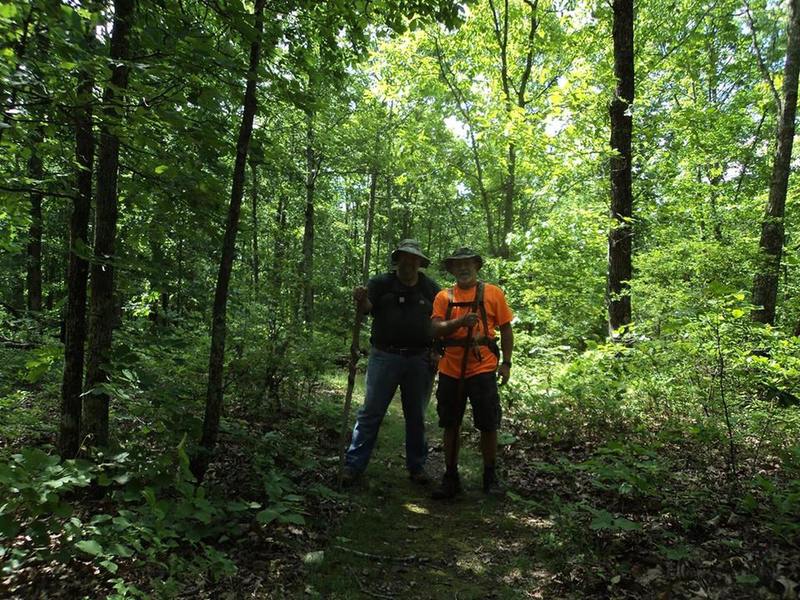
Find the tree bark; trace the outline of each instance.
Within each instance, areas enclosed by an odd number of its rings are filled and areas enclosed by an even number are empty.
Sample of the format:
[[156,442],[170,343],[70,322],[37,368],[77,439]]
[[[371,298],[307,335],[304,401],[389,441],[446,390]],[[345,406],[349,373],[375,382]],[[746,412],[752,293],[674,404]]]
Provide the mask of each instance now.
[[129,56],[130,34],[135,4],[134,0],[114,0],[114,20],[110,51],[110,57],[113,67],[110,83],[103,92],[103,110],[98,151],[95,227],[94,260],[91,269],[91,284],[88,355],[86,369],[86,390],[94,390],[85,396],[83,409],[84,429],[88,443],[106,447],[109,437],[109,395],[96,388],[109,380],[108,365],[110,360],[113,326],[115,320],[113,263],[115,251],[117,218],[119,154],[120,142],[117,130],[123,118],[122,105],[128,82],[129,68],[126,63]]
[[307,136],[306,145],[306,179],[305,183],[306,197],[304,220],[304,231],[302,249],[302,292],[303,300],[302,309],[304,322],[309,327],[313,321],[313,303],[314,299],[313,270],[315,226],[314,204],[316,180],[320,164],[320,160],[316,154],[314,146],[314,111],[309,109],[306,113]]
[[[511,121],[515,106],[524,109],[527,103],[526,94],[533,63],[534,41],[539,22],[537,16],[538,0],[525,0],[530,10],[530,20],[525,61],[518,85],[514,91],[509,70],[508,48],[509,36],[509,1],[505,0],[502,18],[493,0],[488,0],[492,13],[495,37],[500,51],[500,72],[502,88],[504,93],[507,118]],[[505,258],[510,256],[508,238],[514,226],[516,187],[516,166],[517,150],[513,140],[508,145],[507,156],[506,175],[503,187],[504,191],[502,218],[502,237],[499,241],[499,255]]]
[[42,127],[38,126],[35,130],[31,144],[32,153],[28,161],[28,175],[34,182],[35,190],[30,193],[30,214],[31,220],[27,250],[27,271],[26,276],[27,298],[27,307],[29,311],[42,311],[42,201],[41,182],[43,178],[43,163],[40,153],[44,135]]
[[282,191],[278,195],[278,200],[275,209],[274,219],[275,227],[275,233],[273,249],[273,259],[270,269],[273,292],[272,296],[279,298],[283,285],[283,267],[285,259],[285,244],[284,235],[286,228],[287,221],[286,216],[286,199]]
[[782,93],[783,97],[782,109],[778,126],[776,151],[769,191],[768,202],[762,224],[760,243],[760,258],[753,284],[753,304],[757,307],[752,313],[752,317],[755,321],[773,325],[775,321],[780,265],[784,241],[784,217],[795,125],[798,89],[798,74],[800,70],[800,0],[791,0],[789,4],[789,28]]
[[377,191],[377,185],[379,174],[377,167],[373,167],[370,174],[370,184],[369,199],[364,239],[365,248],[361,274],[362,281],[368,281],[370,270],[372,242]]
[[616,223],[609,233],[608,258],[607,293],[609,331],[612,336],[620,328],[631,323],[630,281],[632,276],[632,192],[631,169],[632,147],[632,118],[630,110],[634,99],[634,13],[633,0],[613,0],[613,28],[614,68],[617,84],[613,100],[610,105],[611,137],[610,141],[613,154],[610,160],[611,180],[611,201],[610,214]]
[[257,165],[254,161],[250,163],[252,178],[251,203],[252,215],[251,213],[252,225],[252,271],[254,291],[257,298],[259,287],[259,271],[260,267],[259,263],[258,236],[258,182]]
[[456,106],[466,125],[470,143],[470,149],[475,168],[475,178],[481,203],[484,213],[487,231],[487,243],[489,247],[489,255],[496,256],[502,254],[502,250],[498,248],[495,238],[496,233],[491,199],[489,191],[486,186],[479,146],[469,108],[469,103],[462,92],[456,84],[456,79],[450,66],[446,62],[443,51],[439,43],[438,38],[434,38],[437,60],[442,77],[450,90],[456,103]]
[[226,332],[226,316],[228,291],[235,251],[235,246],[243,197],[247,157],[257,105],[256,93],[263,29],[263,11],[266,0],[257,0],[254,10],[254,21],[256,36],[250,47],[248,74],[243,103],[243,113],[237,143],[229,209],[215,293],[212,317],[211,346],[209,361],[209,373],[203,429],[200,447],[191,462],[191,470],[198,480],[202,480],[208,467],[212,453],[217,441],[223,405],[223,372]]
[[65,359],[61,392],[61,416],[59,436],[59,448],[62,458],[72,458],[77,455],[80,445],[80,425],[82,409],[81,400],[86,332],[86,302],[89,262],[79,254],[88,248],[88,230],[91,202],[94,153],[94,137],[92,129],[92,92],[94,83],[89,73],[83,73],[78,86],[78,102],[74,113],[76,158],[77,170],[75,178],[76,190],[70,222],[68,272],[67,277],[67,300],[65,324]]

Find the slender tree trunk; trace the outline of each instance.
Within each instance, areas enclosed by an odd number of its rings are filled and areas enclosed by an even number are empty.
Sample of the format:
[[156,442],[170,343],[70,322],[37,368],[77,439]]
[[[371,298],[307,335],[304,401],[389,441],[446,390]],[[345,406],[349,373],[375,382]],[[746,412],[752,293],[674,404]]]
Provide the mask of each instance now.
[[370,269],[375,209],[376,205],[377,185],[379,174],[377,167],[373,167],[370,174],[370,185],[368,209],[364,239],[365,247],[364,256],[362,265],[361,276],[362,281],[366,281],[369,277]]
[[251,202],[252,213],[251,217],[252,221],[252,255],[253,281],[254,291],[257,298],[259,289],[259,271],[260,267],[259,263],[258,236],[258,214],[257,210],[258,198],[258,183],[257,164],[254,162],[250,162],[252,179]]
[[780,265],[784,240],[784,217],[795,125],[798,89],[798,74],[800,70],[800,0],[790,0],[789,29],[783,83],[783,100],[777,135],[777,145],[770,185],[768,201],[762,225],[760,241],[760,260],[754,280],[753,293],[753,304],[758,306],[751,315],[756,322],[774,324],[775,320]]
[[400,240],[411,238],[412,224],[411,204],[412,202],[412,190],[406,187],[403,209]]
[[284,248],[285,242],[283,237],[286,226],[286,216],[285,197],[283,193],[279,193],[274,217],[275,227],[275,231],[272,266],[270,270],[273,292],[272,296],[279,297],[283,286],[282,277],[282,272],[285,256],[285,252]]
[[175,309],[177,313],[181,313],[183,306],[183,291],[184,269],[184,238],[179,228],[176,232],[178,236],[177,259],[177,281],[175,291]]
[[611,204],[610,213],[616,224],[609,233],[607,293],[610,334],[631,322],[630,282],[632,275],[632,229],[630,220],[632,216],[632,193],[631,170],[632,144],[632,118],[630,110],[634,97],[634,11],[633,0],[613,0],[613,29],[614,67],[617,85],[614,97],[610,105],[611,135],[611,147],[614,154],[610,160],[611,178]]
[[516,148],[513,142],[508,145],[507,172],[507,178],[504,186],[503,221],[503,229],[502,238],[500,241],[500,255],[505,258],[510,257],[510,251],[508,242],[508,238],[513,228],[516,187],[515,175],[516,169]]
[[[512,122],[514,107],[524,109],[527,103],[526,94],[533,63],[534,41],[539,22],[537,17],[538,0],[524,0],[530,11],[530,21],[528,31],[527,46],[524,64],[516,90],[511,80],[508,52],[509,40],[509,24],[510,18],[508,0],[504,0],[502,15],[493,0],[489,0],[493,20],[494,32],[500,53],[500,73],[501,83],[505,98],[505,105],[508,121]],[[499,242],[499,255],[505,258],[510,256],[508,238],[514,226],[516,186],[516,165],[517,151],[515,143],[512,139],[508,145],[502,216],[502,238]]]
[[223,405],[223,372],[226,330],[227,296],[232,269],[243,195],[248,148],[252,134],[254,118],[257,106],[256,87],[263,29],[263,11],[266,0],[256,0],[254,15],[256,36],[250,45],[249,68],[243,103],[243,113],[238,137],[232,183],[231,196],[213,307],[208,386],[202,436],[198,453],[192,458],[191,469],[198,480],[202,480],[208,467],[210,458],[217,441]]
[[442,77],[453,95],[457,107],[467,126],[470,144],[470,149],[475,167],[475,178],[479,191],[479,196],[484,213],[487,230],[487,240],[490,255],[497,256],[501,253],[498,249],[495,239],[495,226],[490,195],[486,187],[478,141],[474,131],[468,102],[456,83],[456,79],[450,67],[446,62],[443,51],[439,43],[438,38],[434,38],[438,63]]
[[27,289],[27,308],[31,311],[42,311],[42,201],[43,195],[40,190],[43,177],[43,162],[40,154],[44,136],[43,130],[40,125],[35,130],[31,143],[32,152],[28,162],[28,175],[34,182],[35,191],[30,193],[30,209],[31,223],[29,229],[29,238],[27,248],[27,273],[26,277]]
[[306,195],[304,222],[304,230],[302,250],[302,275],[303,319],[306,325],[310,326],[313,321],[313,302],[314,298],[313,275],[314,242],[315,232],[315,217],[314,212],[315,186],[319,163],[314,147],[314,113],[311,109],[306,114],[307,135],[306,152],[306,164],[307,168],[305,185]]
[[86,334],[86,307],[88,268],[89,262],[80,256],[88,247],[88,230],[92,189],[92,172],[94,156],[94,137],[92,129],[92,92],[94,83],[89,73],[84,73],[78,87],[78,105],[75,110],[76,176],[76,190],[70,222],[66,317],[65,322],[65,358],[61,394],[61,416],[59,438],[59,448],[62,458],[74,458],[78,452],[80,445],[81,398]]
[[114,0],[114,20],[110,52],[110,57],[113,68],[110,83],[103,92],[103,110],[98,151],[94,255],[95,260],[91,268],[91,282],[88,355],[86,369],[86,389],[94,391],[85,396],[83,410],[84,432],[92,445],[107,446],[109,437],[109,395],[95,388],[107,381],[112,341],[113,324],[116,320],[114,300],[114,263],[117,219],[119,152],[120,142],[117,130],[123,118],[122,105],[128,82],[129,69],[126,63],[129,56],[129,40],[135,4],[133,0]]
[[[387,180],[386,184],[387,188],[387,196],[386,205],[387,223],[385,231],[386,250],[386,254],[389,254],[396,245],[395,232],[396,234],[396,216],[394,208],[393,195],[394,189],[392,185],[391,177],[387,175]],[[378,271],[382,271],[386,263],[384,261]]]

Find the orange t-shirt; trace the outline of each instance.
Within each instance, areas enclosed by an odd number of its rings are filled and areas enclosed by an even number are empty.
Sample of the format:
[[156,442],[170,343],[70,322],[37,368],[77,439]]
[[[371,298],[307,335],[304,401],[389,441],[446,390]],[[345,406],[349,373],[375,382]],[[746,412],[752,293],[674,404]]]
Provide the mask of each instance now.
[[[494,338],[496,329],[512,321],[513,315],[500,288],[484,282],[483,303],[485,307],[487,324],[489,331],[483,332],[483,322],[479,308],[477,312],[479,319],[472,332],[474,339],[484,336]],[[498,360],[487,346],[482,345],[477,347],[480,351],[480,360],[475,356],[474,349],[470,348],[465,377],[496,370]],[[451,346],[446,348],[444,356],[439,364],[439,372],[455,378],[461,377],[461,366],[465,347]],[[448,289],[442,289],[435,298],[431,318],[444,320],[449,302]],[[474,301],[478,286],[464,290],[457,286],[452,287],[455,302],[467,302]],[[472,311],[470,306],[453,306],[449,319],[456,319]],[[467,337],[467,327],[460,327],[444,339],[455,339]]]

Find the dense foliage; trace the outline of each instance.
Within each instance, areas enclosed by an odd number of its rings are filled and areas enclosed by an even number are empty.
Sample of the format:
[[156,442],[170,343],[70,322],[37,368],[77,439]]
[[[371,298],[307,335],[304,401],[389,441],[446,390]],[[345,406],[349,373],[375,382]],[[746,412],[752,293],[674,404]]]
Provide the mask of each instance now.
[[[746,524],[780,549],[755,571],[743,568],[713,585],[737,597],[795,592],[783,559],[796,557],[800,509],[800,253],[796,232],[800,216],[795,175],[789,177],[774,323],[753,320],[752,286],[765,256],[759,245],[775,159],[794,2],[647,0],[636,2],[633,121],[632,322],[620,339],[609,337],[607,285],[611,148],[608,109],[615,87],[611,5],[601,2],[526,0],[255,3],[265,9],[261,34],[250,1],[134,2],[127,58],[115,60],[111,43],[118,3],[11,0],[0,5],[0,449],[0,590],[21,597],[27,585],[47,596],[67,573],[86,577],[64,593],[173,596],[191,589],[194,574],[224,582],[246,563],[236,543],[249,537],[288,551],[274,538],[294,529],[326,530],[347,504],[334,487],[342,378],[353,322],[350,291],[366,274],[382,271],[399,239],[415,237],[434,260],[428,273],[449,284],[437,261],[459,245],[471,245],[487,257],[481,276],[504,287],[515,314],[514,372],[507,393],[517,485],[509,497],[522,513],[551,515],[556,533],[547,552],[600,565],[604,550],[631,538],[663,561],[696,566],[713,517]],[[102,378],[82,395],[109,397],[110,445],[98,448],[84,435],[77,457],[59,457],[71,253],[99,271],[113,268],[113,340]],[[221,436],[204,482],[190,466],[203,429],[215,289],[237,176],[244,191],[227,305]],[[86,241],[76,238],[70,223],[87,169],[94,180],[113,179],[116,241],[112,256],[98,254],[92,240],[106,223],[90,222]],[[243,174],[234,170],[246,87],[255,76],[257,107]],[[589,491],[540,496],[526,483],[531,471]],[[83,117],[98,148],[89,170],[76,147]],[[104,171],[99,157],[111,137],[119,141],[119,167]],[[565,579],[553,592],[606,593]],[[114,84],[112,69],[127,67],[127,85]],[[262,59],[255,73],[247,68],[257,41]],[[552,448],[527,463],[525,447]]]

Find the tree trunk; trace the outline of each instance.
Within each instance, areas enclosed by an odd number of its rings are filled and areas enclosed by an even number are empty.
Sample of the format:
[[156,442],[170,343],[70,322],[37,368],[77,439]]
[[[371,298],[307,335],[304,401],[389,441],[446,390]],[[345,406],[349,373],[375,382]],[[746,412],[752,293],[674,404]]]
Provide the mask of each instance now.
[[202,436],[197,454],[192,458],[191,469],[198,480],[202,480],[208,467],[210,458],[217,441],[223,405],[223,371],[226,331],[227,296],[232,269],[243,194],[248,149],[252,133],[254,117],[257,106],[256,90],[263,28],[263,11],[266,0],[257,0],[254,10],[254,16],[256,36],[250,45],[249,68],[243,103],[243,113],[237,143],[230,202],[213,306],[208,386]]
[[78,89],[78,105],[75,110],[76,178],[76,190],[70,222],[66,317],[65,322],[65,358],[61,394],[61,416],[59,438],[59,448],[62,458],[74,458],[80,447],[81,398],[86,334],[86,305],[88,270],[88,261],[79,255],[88,248],[88,229],[92,189],[92,172],[94,156],[94,138],[92,128],[92,92],[94,83],[89,73],[83,73]]
[[370,184],[369,199],[364,240],[365,246],[364,257],[362,265],[361,276],[361,281],[367,281],[369,277],[370,269],[373,232],[375,208],[376,204],[377,186],[379,173],[377,167],[373,167],[370,174]]
[[[515,106],[524,110],[527,103],[526,94],[533,63],[534,41],[539,22],[537,17],[538,0],[524,0],[530,10],[530,18],[525,59],[519,82],[516,86],[512,83],[509,68],[508,48],[509,44],[509,1],[505,0],[502,15],[495,5],[494,0],[488,0],[492,13],[495,38],[500,52],[500,73],[502,88],[504,93],[507,118],[511,122]],[[516,186],[516,145],[512,139],[508,144],[506,174],[503,187],[504,191],[502,217],[502,237],[499,241],[499,255],[505,258],[510,256],[508,238],[514,226]]]
[[630,281],[632,276],[632,229],[630,220],[632,216],[631,148],[632,132],[632,118],[630,111],[634,96],[634,13],[633,0],[613,0],[613,28],[614,68],[617,84],[614,97],[610,105],[611,137],[610,141],[613,155],[610,160],[611,178],[611,202],[610,213],[616,224],[609,233],[607,291],[609,333],[613,336],[615,331],[631,323]]
[[487,234],[487,241],[489,248],[489,255],[498,256],[500,252],[495,241],[495,225],[492,210],[490,194],[486,187],[478,141],[474,131],[468,102],[456,84],[456,79],[450,67],[447,63],[439,43],[438,38],[434,38],[438,63],[442,77],[450,90],[456,103],[457,108],[463,118],[467,128],[470,149],[475,167],[475,179],[478,187],[481,204],[484,211]]
[[114,288],[114,270],[113,265],[115,250],[117,217],[119,154],[120,141],[116,128],[121,124],[123,96],[128,84],[129,69],[126,63],[129,56],[129,39],[134,9],[134,0],[114,0],[114,19],[109,61],[114,65],[110,81],[103,94],[103,118],[101,123],[98,153],[95,224],[94,262],[91,268],[91,284],[88,355],[86,370],[86,390],[94,390],[85,396],[83,410],[84,432],[90,445],[107,446],[109,437],[109,395],[95,388],[108,381],[108,364],[110,360],[113,325],[115,321]]
[[304,222],[304,231],[302,249],[302,264],[301,268],[303,305],[303,319],[307,327],[313,322],[313,302],[314,298],[313,275],[313,263],[315,228],[314,204],[316,179],[319,162],[314,149],[314,114],[313,110],[307,110],[306,115],[307,134],[306,155],[306,164],[307,168],[305,185],[306,195]]
[[768,201],[762,225],[760,241],[760,260],[754,280],[753,295],[753,304],[758,307],[753,311],[752,316],[755,321],[767,324],[774,324],[775,318],[780,265],[784,240],[784,217],[795,125],[798,88],[798,73],[800,69],[800,0],[790,0],[789,29],[783,83],[783,104],[777,131],[777,146],[770,185]]
[[516,169],[516,149],[513,142],[508,145],[508,151],[507,178],[504,187],[503,220],[503,227],[502,238],[500,241],[500,255],[504,258],[509,258],[510,252],[508,242],[508,238],[513,228],[516,187],[515,175]]
[[27,292],[27,308],[31,311],[41,311],[42,307],[42,201],[41,182],[44,176],[42,159],[40,153],[44,135],[42,127],[38,126],[35,130],[31,144],[32,152],[28,162],[28,176],[33,182],[34,191],[30,192],[30,212],[31,220],[27,250],[27,272],[26,276]]
[[250,163],[252,178],[252,192],[251,196],[252,208],[252,268],[253,284],[256,297],[258,297],[259,285],[259,271],[260,267],[259,263],[258,244],[258,215],[257,211],[258,197],[258,184],[257,165],[254,161]]
[[275,228],[275,233],[273,251],[273,258],[270,270],[271,276],[271,283],[273,290],[272,297],[279,297],[283,286],[282,273],[285,257],[285,241],[283,237],[286,229],[286,203],[284,193],[279,193],[274,216]]

